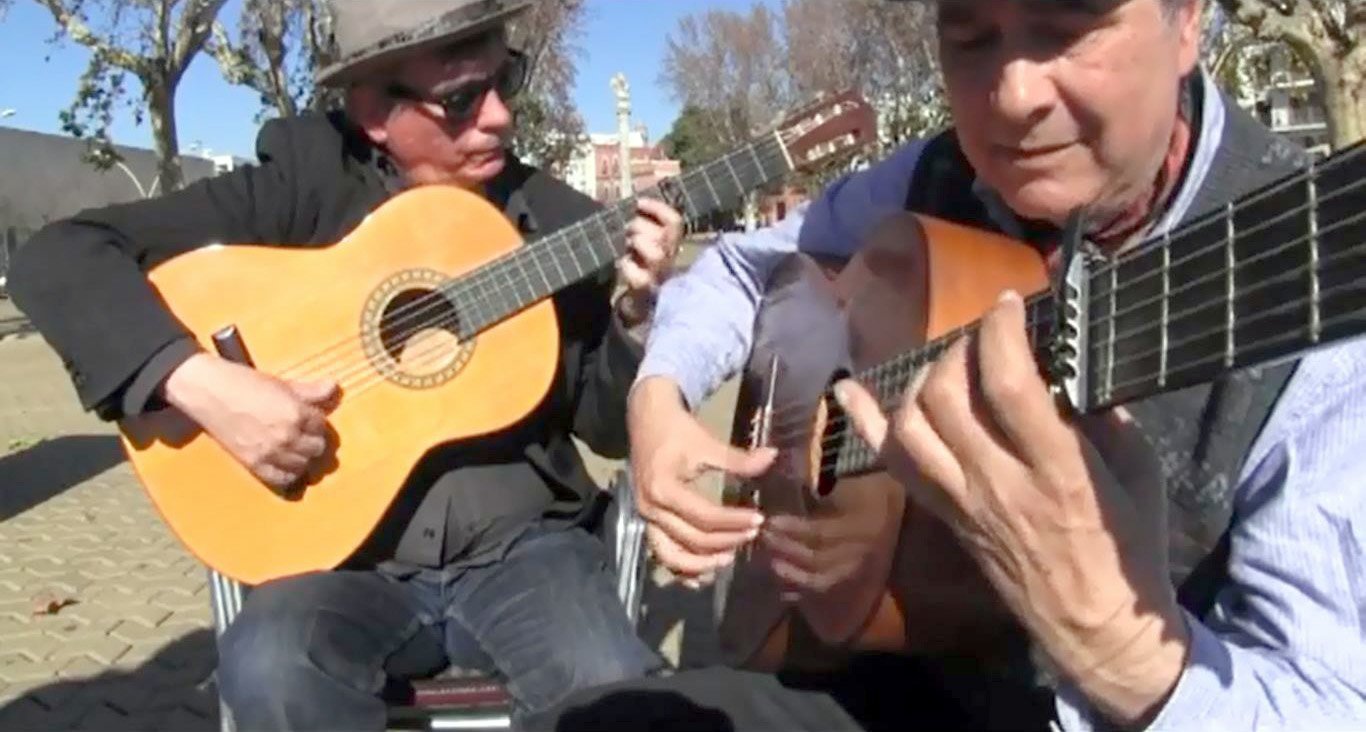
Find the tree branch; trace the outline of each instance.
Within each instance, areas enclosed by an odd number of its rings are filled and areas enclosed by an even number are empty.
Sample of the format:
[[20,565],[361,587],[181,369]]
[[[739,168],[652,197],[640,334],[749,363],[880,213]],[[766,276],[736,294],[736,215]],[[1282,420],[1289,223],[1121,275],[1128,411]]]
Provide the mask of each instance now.
[[90,49],[109,65],[123,69],[140,76],[144,73],[148,60],[112,45],[108,40],[99,37],[86,25],[85,21],[61,0],[35,0],[41,5],[47,8],[63,32],[74,41]]
[[181,20],[176,36],[176,40],[169,68],[171,78],[178,80],[185,71],[196,53],[204,47],[214,29],[216,18],[227,0],[192,0],[192,4],[182,13]]

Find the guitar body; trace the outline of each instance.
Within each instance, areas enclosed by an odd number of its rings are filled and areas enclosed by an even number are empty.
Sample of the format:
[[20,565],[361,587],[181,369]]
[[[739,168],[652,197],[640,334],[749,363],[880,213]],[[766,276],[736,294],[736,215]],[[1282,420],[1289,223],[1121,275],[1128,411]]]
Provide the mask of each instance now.
[[772,418],[768,443],[781,451],[776,469],[726,501],[746,502],[752,494],[764,513],[796,516],[821,537],[857,537],[862,550],[853,558],[832,550],[825,591],[795,599],[771,569],[769,550],[760,539],[736,560],[720,622],[721,646],[731,662],[763,670],[794,668],[813,670],[838,666],[850,652],[871,650],[900,653],[988,655],[1013,625],[974,564],[944,525],[906,499],[906,490],[883,472],[842,479],[817,489],[816,465],[826,421],[834,418],[822,402],[822,393],[841,374],[861,371],[978,319],[1007,287],[1028,294],[1047,287],[1046,267],[1034,249],[1009,239],[906,212],[881,223],[857,255],[842,266],[819,263],[804,255],[793,255],[775,272],[757,318],[753,354],[742,378],[733,441],[745,445],[753,435],[750,416],[768,400],[767,385],[772,383]]
[[329,464],[302,490],[282,496],[270,490],[215,442],[173,409],[125,420],[119,425],[132,465],[170,528],[202,562],[247,584],[338,566],[368,537],[423,454],[439,444],[493,432],[519,421],[543,401],[556,371],[560,343],[553,302],[545,299],[462,343],[453,327],[462,316],[444,300],[425,299],[441,281],[466,273],[523,245],[520,236],[500,211],[473,194],[450,187],[422,187],[390,200],[340,243],[320,249],[236,245],[206,247],[164,262],[148,276],[171,310],[211,354],[217,351],[213,336],[228,326],[234,328],[257,370],[288,379],[331,378],[342,386],[340,401],[328,417],[334,451]]

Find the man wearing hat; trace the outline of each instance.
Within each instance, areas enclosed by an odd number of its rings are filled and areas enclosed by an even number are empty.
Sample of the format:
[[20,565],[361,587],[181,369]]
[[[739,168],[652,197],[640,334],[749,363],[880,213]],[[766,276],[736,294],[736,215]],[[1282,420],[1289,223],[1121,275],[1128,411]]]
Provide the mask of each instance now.
[[[1068,731],[1100,727],[1183,729],[1342,728],[1366,719],[1366,582],[1366,346],[1349,342],[1300,359],[1133,403],[1122,413],[1092,422],[1063,419],[1045,387],[1027,342],[1020,298],[1008,295],[983,320],[980,331],[949,349],[889,415],[852,381],[837,390],[853,423],[907,488],[905,515],[886,531],[940,534],[932,568],[902,578],[901,612],[923,638],[984,637],[977,620],[1015,626],[1019,650],[993,665],[923,654],[903,666],[861,662],[819,683],[864,724],[1044,728],[1052,718]],[[1080,208],[1087,247],[1106,257],[1128,250],[1304,166],[1304,154],[1247,116],[1199,70],[1201,0],[939,0],[936,10],[939,57],[955,126],[833,184],[811,205],[777,226],[748,236],[727,236],[664,288],[629,412],[635,482],[655,557],[684,578],[706,581],[751,540],[765,545],[773,573],[798,594],[842,583],[886,582],[886,576],[862,577],[886,536],[821,537],[816,524],[706,502],[687,483],[709,470],[758,476],[774,459],[769,451],[744,452],[713,439],[690,412],[758,347],[749,337],[770,273],[792,251],[848,258],[883,216],[910,209],[1031,242],[1056,266],[1061,226]],[[830,728],[840,723],[827,704],[719,670],[714,685],[694,675],[620,685],[640,692],[684,694],[696,710],[726,708],[728,728]],[[626,713],[601,690],[568,703],[582,727]],[[944,608],[980,608],[984,613],[944,612]]]
[[[617,598],[605,547],[592,531],[603,502],[570,437],[575,434],[603,455],[625,453],[625,395],[639,361],[640,337],[658,284],[669,268],[681,237],[680,216],[659,202],[643,200],[628,230],[629,255],[607,270],[554,296],[561,332],[560,372],[543,406],[516,427],[428,454],[367,546],[342,569],[265,583],[253,589],[220,644],[220,691],[242,729],[383,729],[386,705],[379,698],[390,678],[430,675],[450,665],[504,676],[521,714],[544,708],[576,688],[651,673],[663,663],[638,637]],[[170,404],[187,414],[270,486],[288,486],[325,452],[326,407],[338,391],[331,382],[286,382],[202,352],[150,289],[143,272],[176,254],[217,241],[319,246],[338,241],[387,199],[412,186],[448,183],[481,192],[531,239],[592,214],[595,203],[545,173],[522,164],[504,148],[515,124],[506,104],[525,82],[526,60],[506,45],[504,25],[528,7],[528,0],[333,0],[338,62],[320,72],[318,82],[343,91],[344,112],[267,122],[258,139],[259,164],[203,181],[159,199],[83,212],[38,232],[14,263],[14,298],[63,358],[84,406],[111,420]],[[626,291],[615,303],[611,298],[618,278]]]

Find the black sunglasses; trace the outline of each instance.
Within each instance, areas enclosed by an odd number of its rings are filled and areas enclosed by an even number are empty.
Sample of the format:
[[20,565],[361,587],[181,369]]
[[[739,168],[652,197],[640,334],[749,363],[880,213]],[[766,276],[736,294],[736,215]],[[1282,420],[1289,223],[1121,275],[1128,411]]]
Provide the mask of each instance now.
[[456,125],[468,121],[476,112],[489,91],[494,89],[502,100],[510,101],[523,89],[527,74],[527,57],[519,51],[510,50],[508,58],[495,73],[488,77],[463,84],[449,92],[436,96],[429,96],[404,85],[392,82],[385,90],[391,97],[419,102],[436,104],[442,107],[447,120]]

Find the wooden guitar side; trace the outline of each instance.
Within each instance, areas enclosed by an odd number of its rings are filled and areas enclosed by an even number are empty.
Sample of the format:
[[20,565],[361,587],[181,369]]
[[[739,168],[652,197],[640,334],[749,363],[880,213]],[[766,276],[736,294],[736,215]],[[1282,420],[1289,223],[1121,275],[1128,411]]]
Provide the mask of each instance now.
[[120,429],[134,469],[172,531],[202,562],[233,578],[251,585],[279,577],[335,567],[353,554],[373,530],[424,453],[442,443],[493,432],[521,420],[543,400],[557,369],[559,335],[553,303],[546,300],[487,330],[462,349],[447,328],[449,317],[407,337],[408,380],[386,378],[363,346],[365,326],[377,318],[375,308],[400,308],[404,298],[427,290],[429,283],[460,275],[522,245],[519,234],[499,211],[473,194],[449,187],[425,187],[408,192],[375,212],[341,243],[317,250],[256,246],[210,246],[170,260],[151,271],[150,279],[172,311],[210,353],[216,352],[210,337],[224,326],[235,326],[258,370],[296,378],[329,377],[343,384],[342,396],[329,418],[335,452],[327,471],[295,497],[283,497],[269,490],[215,442],[173,409],[121,422]]
[[820,395],[840,373],[859,371],[978,319],[1007,287],[1029,294],[1047,286],[1045,265],[1033,249],[1008,239],[907,212],[880,223],[861,251],[836,273],[801,254],[788,258],[774,275],[757,319],[753,352],[743,375],[733,434],[735,444],[747,444],[752,413],[759,406],[772,357],[778,360],[772,444],[780,448],[779,466],[755,484],[763,511],[798,516],[822,536],[857,536],[866,550],[854,568],[835,574],[825,592],[789,595],[769,567],[770,555],[761,540],[740,556],[731,578],[720,626],[722,646],[731,662],[765,670],[787,667],[824,668],[839,664],[850,652],[868,650],[908,653],[987,653],[1011,624],[1007,613],[946,527],[905,498],[905,490],[883,472],[838,480],[827,497],[816,497],[814,471],[825,412]]

